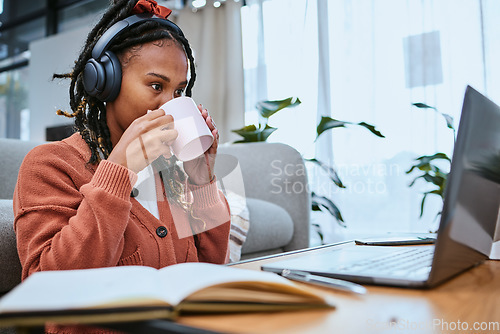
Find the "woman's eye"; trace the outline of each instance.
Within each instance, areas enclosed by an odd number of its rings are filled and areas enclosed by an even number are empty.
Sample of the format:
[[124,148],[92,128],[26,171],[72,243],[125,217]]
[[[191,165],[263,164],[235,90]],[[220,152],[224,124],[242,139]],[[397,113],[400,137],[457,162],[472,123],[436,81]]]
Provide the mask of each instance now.
[[156,84],[152,84],[151,86],[154,90],[159,91],[161,91],[162,87],[160,84],[154,83]]
[[175,91],[176,96],[183,96],[184,94],[184,89],[179,89]]

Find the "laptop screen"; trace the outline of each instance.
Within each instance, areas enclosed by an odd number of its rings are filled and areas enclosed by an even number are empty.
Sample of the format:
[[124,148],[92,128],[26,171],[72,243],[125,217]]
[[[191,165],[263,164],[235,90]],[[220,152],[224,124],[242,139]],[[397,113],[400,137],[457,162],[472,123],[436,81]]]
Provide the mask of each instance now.
[[437,241],[434,262],[434,270],[430,280],[439,280],[445,276],[449,276],[451,272],[459,272],[487,258],[490,253],[499,212],[500,198],[500,108],[478,92],[469,86],[466,91],[457,137],[452,160],[452,166],[447,182],[445,193],[445,201],[442,213],[439,236]]

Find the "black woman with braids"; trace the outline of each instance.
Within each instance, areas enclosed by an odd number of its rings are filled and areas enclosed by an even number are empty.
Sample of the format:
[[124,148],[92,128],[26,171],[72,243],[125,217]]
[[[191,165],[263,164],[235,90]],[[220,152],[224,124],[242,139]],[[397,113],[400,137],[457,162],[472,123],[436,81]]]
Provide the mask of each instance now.
[[171,11],[151,0],[117,0],[112,4],[89,34],[82,51],[71,73],[53,76],[71,79],[69,93],[72,112],[60,111],[63,115],[75,118],[76,133],[64,140],[38,146],[27,155],[21,167],[14,197],[15,229],[23,279],[35,271],[91,268],[124,265],[143,265],[159,268],[177,263],[199,261],[215,263],[227,263],[230,224],[227,202],[217,187],[215,177],[212,173],[218,144],[218,131],[208,111],[199,105],[199,109],[214,137],[214,142],[205,154],[191,161],[179,162],[171,155],[169,146],[177,136],[172,117],[159,108],[167,101],[185,95],[190,97],[196,76],[192,51],[181,29],[166,18]]

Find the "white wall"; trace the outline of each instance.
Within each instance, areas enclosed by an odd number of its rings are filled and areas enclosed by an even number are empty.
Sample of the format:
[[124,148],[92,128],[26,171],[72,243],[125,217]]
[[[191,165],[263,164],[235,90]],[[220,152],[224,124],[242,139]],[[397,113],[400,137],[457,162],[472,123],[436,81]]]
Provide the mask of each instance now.
[[80,52],[90,28],[88,25],[81,28],[32,42],[29,47],[31,54],[29,66],[30,79],[29,86],[30,134],[29,139],[37,141],[45,140],[45,129],[50,126],[66,124],[72,124],[73,120],[56,114],[56,110],[60,109],[70,111],[69,104],[69,90],[70,79],[57,80],[52,80],[53,73],[66,73],[70,72],[78,55]]

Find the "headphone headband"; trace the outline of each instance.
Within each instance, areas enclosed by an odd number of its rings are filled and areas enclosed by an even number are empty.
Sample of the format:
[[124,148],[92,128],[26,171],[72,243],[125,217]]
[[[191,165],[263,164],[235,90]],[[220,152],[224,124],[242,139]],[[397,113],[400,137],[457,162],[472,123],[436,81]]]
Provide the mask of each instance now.
[[167,19],[161,18],[150,13],[143,13],[132,15],[112,25],[101,37],[96,43],[91,53],[91,57],[86,64],[83,73],[83,84],[86,92],[91,96],[93,96],[104,102],[108,102],[112,101],[118,96],[121,85],[121,65],[116,55],[112,52],[107,50],[112,43],[122,32],[144,21],[152,21],[157,22],[161,25],[169,28],[182,37],[184,36],[180,28],[175,24]]
[[154,21],[159,23],[164,26],[170,27],[177,33],[182,36],[184,36],[180,28],[175,24],[171,21],[161,18],[149,13],[143,13],[130,16],[116,23],[109,28],[101,37],[95,45],[92,52],[92,58],[96,59],[100,58],[107,49],[116,38],[124,31],[129,28],[133,27],[135,25],[144,21]]

